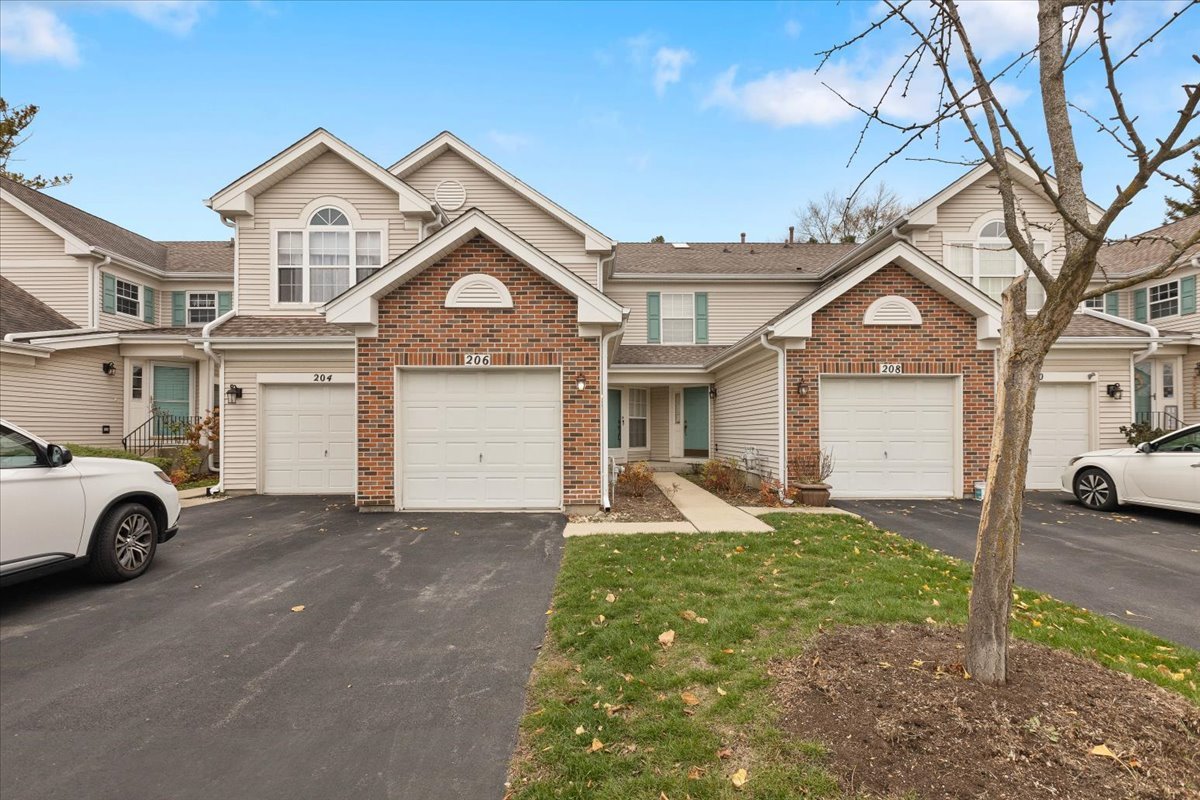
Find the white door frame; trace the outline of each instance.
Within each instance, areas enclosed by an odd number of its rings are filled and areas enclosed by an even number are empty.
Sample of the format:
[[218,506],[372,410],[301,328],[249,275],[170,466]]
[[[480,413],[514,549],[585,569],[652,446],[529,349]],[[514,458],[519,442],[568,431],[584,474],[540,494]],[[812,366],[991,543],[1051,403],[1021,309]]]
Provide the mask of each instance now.
[[[558,376],[559,394],[559,419],[558,424],[559,452],[558,510],[565,508],[565,439],[563,432],[566,388],[563,381],[563,365],[546,366],[498,365],[483,367],[472,367],[437,365],[396,365],[393,376],[393,480],[394,510],[403,512],[404,508],[401,489],[403,484],[403,425],[397,413],[402,396],[402,376],[404,372],[429,372],[434,371],[455,372],[460,371],[481,372],[511,370],[556,372]],[[434,513],[464,511],[480,512],[545,513],[546,509],[448,509],[420,509],[421,513]]]

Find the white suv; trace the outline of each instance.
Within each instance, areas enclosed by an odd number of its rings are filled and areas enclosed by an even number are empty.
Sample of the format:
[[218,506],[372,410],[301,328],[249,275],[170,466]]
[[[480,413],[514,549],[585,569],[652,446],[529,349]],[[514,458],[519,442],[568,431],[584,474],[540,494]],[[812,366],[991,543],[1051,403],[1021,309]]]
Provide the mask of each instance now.
[[86,565],[92,576],[103,581],[124,581],[139,576],[149,567],[159,543],[170,539],[177,533],[180,510],[179,494],[164,472],[143,461],[100,458],[73,458],[68,449],[44,441],[0,419],[0,586],[69,567]]

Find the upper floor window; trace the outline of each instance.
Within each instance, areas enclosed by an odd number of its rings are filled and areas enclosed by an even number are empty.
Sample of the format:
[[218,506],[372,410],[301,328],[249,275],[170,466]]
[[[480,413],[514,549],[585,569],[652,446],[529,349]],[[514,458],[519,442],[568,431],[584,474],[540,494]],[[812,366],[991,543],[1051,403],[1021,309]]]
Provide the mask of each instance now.
[[196,326],[203,325],[216,319],[217,313],[217,294],[213,292],[188,292],[187,297],[187,326]]
[[694,298],[691,293],[663,293],[661,297],[662,319],[662,344],[693,344],[695,340]]
[[304,231],[278,231],[276,243],[277,299],[279,303],[324,303],[339,295],[355,283],[366,278],[381,266],[383,255],[381,230],[354,230],[346,214],[335,207],[323,207],[311,215]]
[[[948,267],[957,274],[967,279],[999,303],[1003,292],[1015,278],[1025,272],[1026,264],[1007,237],[1003,221],[997,220],[985,224],[974,243],[951,244]],[[1027,290],[1027,309],[1034,310],[1040,308],[1045,300],[1044,288],[1031,274]],[[1033,250],[1040,260],[1045,257],[1046,248],[1042,242],[1033,242]]]
[[1084,301],[1084,308],[1100,311],[1105,311],[1105,297],[1102,295],[1095,297],[1089,298]]
[[118,313],[141,318],[140,286],[136,284],[117,278],[115,282],[115,308]]
[[1179,313],[1180,287],[1180,281],[1176,280],[1154,286],[1149,287],[1148,293],[1149,307],[1149,315],[1152,320],[1176,315]]

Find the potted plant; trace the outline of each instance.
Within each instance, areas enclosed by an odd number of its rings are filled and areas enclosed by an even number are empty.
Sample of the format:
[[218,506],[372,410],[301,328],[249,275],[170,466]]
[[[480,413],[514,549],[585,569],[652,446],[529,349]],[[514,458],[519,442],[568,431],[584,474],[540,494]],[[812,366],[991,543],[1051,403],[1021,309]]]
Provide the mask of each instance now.
[[821,449],[814,455],[797,456],[790,461],[793,496],[798,503],[811,506],[823,507],[829,504],[831,486],[827,482],[835,467],[835,460],[831,450]]

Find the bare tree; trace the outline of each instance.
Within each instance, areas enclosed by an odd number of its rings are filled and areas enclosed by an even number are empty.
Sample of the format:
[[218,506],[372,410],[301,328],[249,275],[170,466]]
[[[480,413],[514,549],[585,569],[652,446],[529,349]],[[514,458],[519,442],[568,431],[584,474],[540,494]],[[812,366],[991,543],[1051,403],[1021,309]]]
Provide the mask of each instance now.
[[832,190],[826,192],[818,199],[808,201],[804,208],[796,212],[801,240],[828,243],[844,242],[848,243],[861,242],[898,218],[911,208],[894,191],[881,182],[872,189],[865,191],[858,191],[849,197],[845,197]]
[[[1118,82],[1123,67],[1198,1],[1192,0],[1129,50],[1117,54],[1109,29],[1114,0],[1038,0],[1037,41],[1009,62],[986,67],[972,41],[988,37],[988,30],[967,30],[955,0],[884,0],[883,15],[853,38],[822,52],[823,62],[886,27],[898,27],[911,37],[912,47],[872,108],[848,102],[867,116],[858,143],[872,126],[882,126],[899,136],[899,144],[863,177],[863,186],[879,168],[925,137],[938,142],[948,122],[961,129],[980,157],[964,163],[989,165],[1001,198],[1006,234],[1027,268],[1002,294],[1002,336],[997,359],[995,417],[985,496],[981,511],[966,634],[967,669],[980,681],[992,686],[1006,683],[1010,610],[1034,408],[1042,362],[1082,301],[1169,273],[1200,237],[1200,232],[1181,242],[1164,235],[1145,236],[1169,253],[1158,265],[1135,276],[1112,278],[1100,268],[1101,282],[1094,282],[1098,253],[1109,239],[1114,223],[1156,175],[1181,188],[1187,184],[1170,170],[1172,162],[1197,148],[1200,138],[1189,134],[1200,102],[1200,87],[1191,83],[1177,88],[1180,103],[1165,130],[1150,132],[1128,108]],[[1114,140],[1128,157],[1129,169],[1106,208],[1092,206],[1085,191],[1073,111],[1096,127],[1093,135]],[[1049,159],[1032,144],[1039,131],[1021,129],[995,90],[997,81],[1014,76],[1036,63]],[[1018,172],[1036,184],[1054,208],[1061,265],[1053,275],[1035,250],[1033,223],[1019,200]],[[907,93],[919,69],[933,68],[940,90],[938,106],[917,124],[890,120],[882,110],[889,95]],[[1101,114],[1071,105],[1066,85],[1073,66],[1086,57],[1100,67],[1105,80],[1108,113]],[[1032,274],[1045,288],[1045,302],[1037,313],[1026,313],[1027,282]]]

